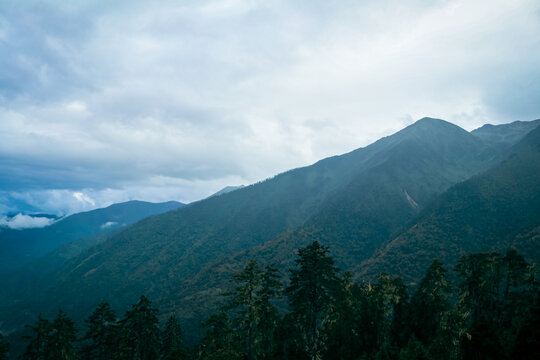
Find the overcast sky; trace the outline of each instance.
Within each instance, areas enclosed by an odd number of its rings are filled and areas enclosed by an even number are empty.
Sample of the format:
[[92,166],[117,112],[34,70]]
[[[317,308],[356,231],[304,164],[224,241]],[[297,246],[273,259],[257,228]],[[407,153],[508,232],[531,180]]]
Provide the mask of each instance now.
[[292,168],[307,165],[327,156],[344,153],[366,145],[425,116],[444,118],[471,131],[485,123],[499,123],[540,118],[540,0],[434,1],[316,1],[230,0],[200,1],[25,1],[5,0],[0,2],[0,214],[32,206],[34,210],[66,214],[132,199],[155,201],[176,200],[187,202],[200,199],[227,185],[249,184]]

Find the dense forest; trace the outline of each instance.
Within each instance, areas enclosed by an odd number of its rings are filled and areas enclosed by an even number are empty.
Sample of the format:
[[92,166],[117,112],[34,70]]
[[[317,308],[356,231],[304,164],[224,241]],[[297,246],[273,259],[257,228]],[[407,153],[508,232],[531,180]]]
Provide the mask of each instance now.
[[[540,359],[540,288],[535,276],[535,269],[514,250],[509,250],[504,256],[494,252],[463,255],[452,273],[448,273],[441,262],[435,258],[419,284],[405,285],[401,278],[381,273],[375,282],[355,282],[350,272],[342,272],[336,267],[327,247],[315,242],[299,250],[294,267],[285,275],[271,266],[262,267],[254,259],[231,278],[231,289],[224,293],[226,304],[201,324],[207,331],[197,345],[189,349],[183,345],[181,325],[173,315],[160,327],[157,308],[144,295],[120,319],[106,302],[102,302],[87,319],[84,334],[80,335],[74,322],[61,309],[52,321],[40,316],[30,328],[31,332],[23,358],[29,360],[46,359],[135,359],[139,360],[164,359],[443,359]],[[0,337],[0,359],[7,359],[9,346]]]

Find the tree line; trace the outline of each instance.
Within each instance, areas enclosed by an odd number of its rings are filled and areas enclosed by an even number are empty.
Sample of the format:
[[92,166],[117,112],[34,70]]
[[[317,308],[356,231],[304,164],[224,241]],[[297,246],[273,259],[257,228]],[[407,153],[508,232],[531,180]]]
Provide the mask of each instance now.
[[[535,269],[514,250],[509,250],[504,256],[495,252],[470,254],[461,257],[454,269],[454,274],[448,274],[440,260],[434,260],[419,284],[407,287],[401,279],[381,272],[375,282],[355,282],[350,272],[340,272],[329,253],[329,249],[316,241],[304,248],[299,249],[294,268],[290,269],[288,282],[284,283],[282,274],[273,266],[262,266],[253,259],[239,272],[233,275],[231,290],[225,293],[226,304],[201,324],[207,331],[198,344],[188,349],[182,344],[182,333],[178,319],[171,316],[160,330],[157,310],[144,295],[119,319],[106,302],[101,303],[87,320],[87,332],[79,340],[74,322],[61,311],[52,322],[39,316],[35,324],[30,327],[32,331],[23,359],[32,360],[94,359],[105,360],[195,359],[199,360],[254,359],[394,359],[398,360],[417,359],[540,359],[540,288],[535,276]],[[7,358],[7,347],[0,336],[0,359]]]

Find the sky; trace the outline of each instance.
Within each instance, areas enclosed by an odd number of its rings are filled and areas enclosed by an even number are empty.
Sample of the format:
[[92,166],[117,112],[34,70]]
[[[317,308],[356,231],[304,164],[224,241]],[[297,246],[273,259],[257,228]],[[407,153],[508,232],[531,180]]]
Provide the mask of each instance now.
[[0,2],[0,214],[23,211],[69,214],[132,199],[188,202],[201,199],[229,185],[250,184],[290,169],[314,163],[322,158],[351,151],[392,133],[425,116],[442,118],[470,130],[487,123],[495,124],[540,118],[540,4],[539,0],[437,1],[416,0],[336,1],[213,0],[181,1],[53,1],[5,0]]

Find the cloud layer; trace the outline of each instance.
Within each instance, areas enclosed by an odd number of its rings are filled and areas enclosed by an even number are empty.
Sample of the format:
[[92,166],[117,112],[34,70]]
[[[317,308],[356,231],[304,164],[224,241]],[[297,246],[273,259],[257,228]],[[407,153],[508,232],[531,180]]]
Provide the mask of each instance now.
[[1,210],[17,208],[16,199],[25,198],[41,210],[71,212],[135,198],[157,201],[173,199],[187,202],[201,198],[225,186],[251,183],[287,169],[308,164],[326,156],[350,151],[399,129],[422,116],[441,117],[469,129],[485,124],[540,118],[540,2],[532,0],[502,1],[345,1],[334,3],[323,1],[296,2],[267,0],[163,1],[84,1],[68,2],[50,1],[5,1],[0,4],[0,187]]
[[0,228],[4,227],[16,230],[31,228],[39,228],[51,225],[56,221],[56,219],[44,217],[36,217],[19,213],[13,217],[3,216],[0,217]]

